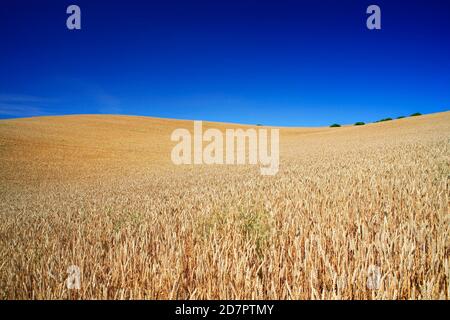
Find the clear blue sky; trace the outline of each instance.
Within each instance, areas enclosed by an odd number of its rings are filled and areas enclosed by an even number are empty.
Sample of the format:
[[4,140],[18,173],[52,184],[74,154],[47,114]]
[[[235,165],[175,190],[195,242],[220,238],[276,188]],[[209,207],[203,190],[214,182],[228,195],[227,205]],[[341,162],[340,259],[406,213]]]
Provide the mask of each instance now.
[[[450,0],[413,1],[409,0],[369,1],[360,0],[318,1],[250,1],[246,0],[168,1],[119,1],[43,0],[37,1],[7,0],[0,3],[0,118],[46,115],[108,113],[274,125],[301,126],[315,126],[362,121],[370,122],[385,117],[450,110]],[[369,31],[366,27],[366,7],[377,3],[382,9],[382,31]],[[71,4],[80,5],[82,14],[82,30],[72,32],[66,28],[66,7]]]

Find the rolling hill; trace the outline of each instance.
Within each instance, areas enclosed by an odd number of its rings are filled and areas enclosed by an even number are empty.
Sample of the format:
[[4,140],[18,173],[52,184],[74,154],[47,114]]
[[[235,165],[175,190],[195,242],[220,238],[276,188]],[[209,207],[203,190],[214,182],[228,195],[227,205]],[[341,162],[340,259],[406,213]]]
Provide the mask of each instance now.
[[[174,166],[169,157],[175,143],[170,140],[171,132],[179,127],[192,130],[194,122],[131,116],[87,115],[46,117],[0,120],[0,298],[24,299],[97,298],[210,299],[304,299],[315,298],[338,299],[410,299],[449,298],[450,270],[448,191],[450,143],[450,112],[446,112],[360,126],[346,126],[339,128],[280,128],[280,170],[276,176],[261,176],[256,166],[198,165]],[[82,273],[80,290],[70,290],[65,284],[68,267],[76,265]],[[248,128],[252,126],[206,122],[204,128]]]

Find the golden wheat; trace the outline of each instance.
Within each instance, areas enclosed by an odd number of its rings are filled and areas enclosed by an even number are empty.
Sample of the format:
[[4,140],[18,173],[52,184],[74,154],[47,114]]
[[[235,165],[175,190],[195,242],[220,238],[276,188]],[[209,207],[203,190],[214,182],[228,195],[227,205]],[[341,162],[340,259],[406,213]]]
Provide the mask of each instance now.
[[[450,138],[450,112],[357,127],[302,129],[281,129],[280,170],[276,176],[260,176],[258,166],[174,166],[170,161],[170,132],[177,127],[192,129],[192,122],[135,117],[103,116],[48,117],[0,121],[0,299],[335,299],[450,299],[450,217],[449,212]],[[67,269],[72,265],[80,266],[81,274],[81,290],[70,290],[66,287]],[[367,280],[372,266],[380,268],[380,288],[371,289]],[[232,125],[210,123],[205,126],[224,128]]]

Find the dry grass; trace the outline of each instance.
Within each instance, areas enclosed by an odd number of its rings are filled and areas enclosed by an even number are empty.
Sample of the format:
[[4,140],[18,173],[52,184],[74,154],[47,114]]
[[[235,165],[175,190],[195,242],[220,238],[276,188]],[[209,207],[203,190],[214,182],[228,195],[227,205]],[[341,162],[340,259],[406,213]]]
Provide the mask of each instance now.
[[[170,134],[175,127],[186,127],[192,130],[192,123],[139,117],[93,116],[48,117],[0,121],[0,299],[29,299],[102,298],[109,299],[148,298],[152,299],[211,298],[238,299],[450,299],[450,221],[449,206],[450,144],[450,112],[357,127],[306,129],[281,129],[281,171],[275,176],[260,176],[258,166],[198,166],[176,167],[170,163]],[[65,285],[66,270],[71,265],[78,265],[82,270],[81,290],[68,290]],[[379,266],[382,276],[381,286],[377,291],[366,288],[369,265]],[[223,124],[208,124],[220,128],[230,127]]]

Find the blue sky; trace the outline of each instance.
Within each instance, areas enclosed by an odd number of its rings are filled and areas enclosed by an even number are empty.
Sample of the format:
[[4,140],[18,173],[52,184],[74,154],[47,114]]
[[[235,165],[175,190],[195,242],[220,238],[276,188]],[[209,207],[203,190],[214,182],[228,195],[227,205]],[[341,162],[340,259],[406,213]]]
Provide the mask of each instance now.
[[[162,117],[288,126],[315,126],[362,121],[370,122],[381,118],[408,115],[416,111],[427,113],[450,110],[450,2],[445,0],[411,1],[401,0],[379,1],[350,0],[330,1],[251,1],[247,0],[121,1],[5,0],[0,5],[0,118],[93,113],[143,115]],[[71,31],[66,28],[66,7],[71,4],[79,4],[82,14],[82,30]],[[366,28],[366,7],[371,4],[379,4],[382,14],[382,30],[371,31]]]

